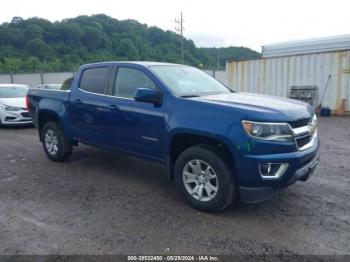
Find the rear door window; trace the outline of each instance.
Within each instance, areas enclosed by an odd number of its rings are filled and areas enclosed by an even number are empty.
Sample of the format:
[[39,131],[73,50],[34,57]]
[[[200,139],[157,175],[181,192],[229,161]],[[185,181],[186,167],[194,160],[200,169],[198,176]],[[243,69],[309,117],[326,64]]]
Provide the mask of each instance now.
[[100,67],[98,68],[94,68],[86,69],[83,73],[80,83],[80,89],[81,89],[88,92],[99,94],[104,94],[105,92],[105,87],[107,79],[109,68],[107,67]]

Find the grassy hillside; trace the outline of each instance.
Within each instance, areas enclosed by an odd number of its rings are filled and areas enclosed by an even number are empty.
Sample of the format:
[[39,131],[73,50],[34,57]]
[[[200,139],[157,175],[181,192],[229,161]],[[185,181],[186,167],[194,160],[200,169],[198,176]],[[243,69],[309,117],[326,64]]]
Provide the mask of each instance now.
[[[95,15],[93,16],[82,16],[53,23],[44,19],[38,18],[23,19],[15,16],[10,23],[4,23],[0,25],[0,73],[16,72],[59,71],[72,71],[81,64],[86,63],[110,60],[138,60],[161,61],[180,63],[180,37],[172,31],[165,31],[155,27],[151,27],[133,20],[119,20],[103,15]],[[226,58],[233,57],[241,59],[248,58],[258,58],[260,54],[248,48],[240,47],[216,48],[197,48],[191,39],[186,39],[184,43],[185,53],[185,63],[191,65],[204,68],[216,68],[219,54],[220,67],[224,66]]]

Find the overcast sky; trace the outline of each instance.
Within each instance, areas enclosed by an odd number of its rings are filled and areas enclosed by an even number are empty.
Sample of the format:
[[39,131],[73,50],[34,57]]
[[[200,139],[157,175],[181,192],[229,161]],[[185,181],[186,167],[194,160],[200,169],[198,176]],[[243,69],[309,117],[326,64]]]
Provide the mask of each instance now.
[[237,46],[247,46],[260,52],[262,45],[277,42],[335,35],[350,34],[350,1],[340,0],[245,0],[238,1],[232,0],[162,0],[94,0],[1,0],[0,23],[9,22],[13,16],[20,16],[26,18],[35,16],[55,21],[80,15],[87,15],[103,13],[118,19],[134,19],[149,25],[154,25],[166,30],[174,30],[175,25],[174,20],[183,10],[185,25],[185,37],[193,39],[196,45],[208,47]]

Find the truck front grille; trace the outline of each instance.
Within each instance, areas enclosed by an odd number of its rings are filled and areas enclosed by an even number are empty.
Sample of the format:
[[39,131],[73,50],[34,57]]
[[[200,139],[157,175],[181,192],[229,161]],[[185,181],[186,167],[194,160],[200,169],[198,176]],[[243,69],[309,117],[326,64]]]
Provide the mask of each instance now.
[[306,119],[302,119],[290,122],[288,123],[290,124],[292,128],[296,128],[308,125],[312,120],[312,118],[304,118]]
[[306,118],[290,122],[289,123],[293,130],[295,142],[298,149],[299,150],[303,150],[312,146],[314,138],[314,136],[317,136],[317,119],[315,115],[314,116],[310,118]]
[[296,140],[295,138],[298,148],[302,148],[302,147],[310,142],[312,137],[310,134],[306,134],[308,135],[297,137],[296,136]]

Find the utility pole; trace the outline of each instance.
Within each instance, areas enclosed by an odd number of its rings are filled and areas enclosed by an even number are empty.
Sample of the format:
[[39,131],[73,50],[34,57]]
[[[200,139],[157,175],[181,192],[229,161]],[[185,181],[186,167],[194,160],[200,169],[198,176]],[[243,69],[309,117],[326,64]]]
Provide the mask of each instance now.
[[175,23],[179,25],[175,27],[175,31],[179,33],[181,36],[181,59],[183,65],[184,63],[184,54],[183,41],[184,43],[183,31],[185,30],[183,26],[184,20],[183,21],[182,11],[180,14],[180,19],[176,18],[175,19]]

